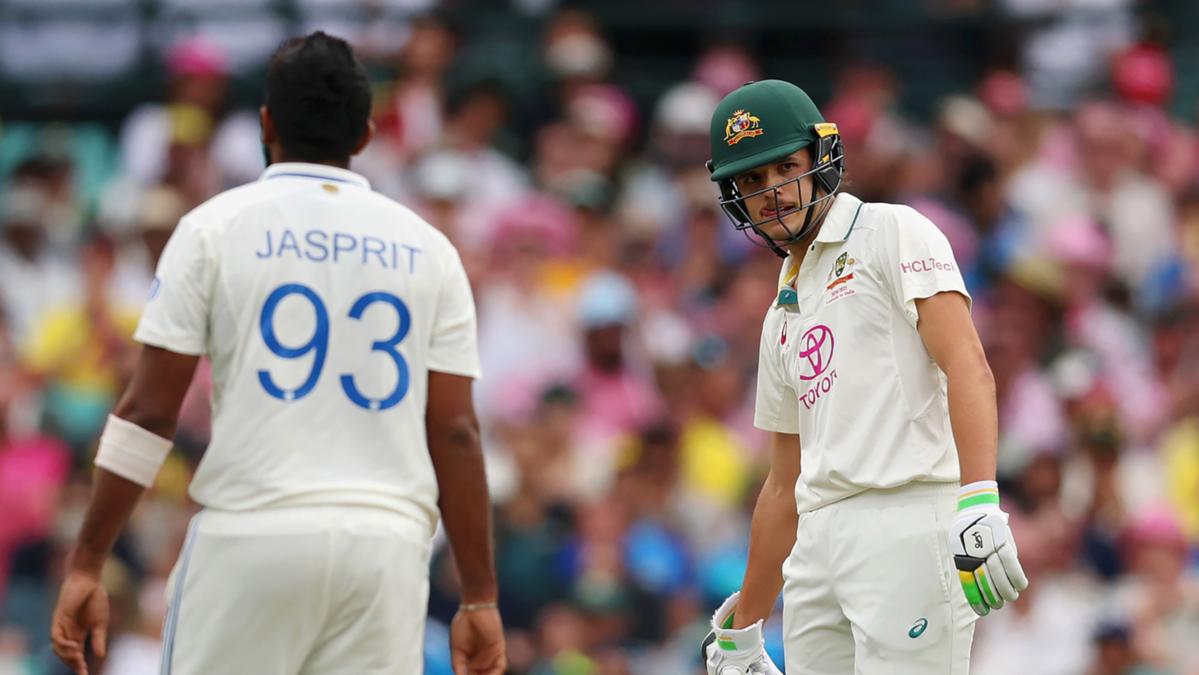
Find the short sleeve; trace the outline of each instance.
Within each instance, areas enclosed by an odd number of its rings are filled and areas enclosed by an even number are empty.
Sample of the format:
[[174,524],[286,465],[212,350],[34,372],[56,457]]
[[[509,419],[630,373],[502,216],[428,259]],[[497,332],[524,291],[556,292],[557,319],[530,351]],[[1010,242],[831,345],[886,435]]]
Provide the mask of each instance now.
[[435,318],[429,344],[428,370],[476,378],[480,378],[480,364],[478,350],[476,313],[469,281],[457,251],[451,246],[447,255],[445,269],[435,311]]
[[959,267],[947,238],[930,220],[910,207],[899,207],[894,224],[880,231],[881,263],[884,267],[883,277],[890,285],[894,297],[908,322],[915,328],[919,320],[915,301],[948,291],[960,293],[970,302],[971,298],[967,290]]
[[185,217],[174,231],[163,252],[150,288],[148,300],[134,335],[135,341],[183,354],[200,355],[206,352],[209,312],[215,269],[206,240],[196,222]]
[[793,388],[787,381],[773,347],[773,336],[764,327],[760,345],[754,416],[754,426],[767,431],[794,434],[799,434],[799,401]]

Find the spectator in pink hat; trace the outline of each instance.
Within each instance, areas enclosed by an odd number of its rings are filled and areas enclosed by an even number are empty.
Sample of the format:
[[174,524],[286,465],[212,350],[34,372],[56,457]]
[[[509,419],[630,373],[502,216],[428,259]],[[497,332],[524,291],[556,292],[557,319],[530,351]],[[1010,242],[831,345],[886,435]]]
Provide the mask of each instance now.
[[1120,97],[1129,102],[1158,107],[1166,105],[1173,93],[1175,82],[1174,67],[1167,52],[1161,45],[1150,42],[1144,42],[1132,46],[1114,56],[1112,60],[1112,80],[1114,88]]
[[1123,539],[1123,549],[1131,574],[1117,590],[1116,599],[1132,619],[1134,641],[1138,649],[1151,664],[1181,675],[1194,675],[1199,672],[1199,644],[1193,637],[1199,634],[1199,579],[1193,567],[1188,566],[1188,547],[1180,524],[1174,513],[1166,508],[1152,508],[1133,517],[1129,523]]
[[693,80],[710,89],[718,100],[747,82],[759,79],[760,69],[754,58],[743,46],[730,42],[721,42],[708,47],[700,56],[695,66],[692,76]]
[[1127,103],[1136,122],[1130,129],[1141,144],[1141,169],[1157,178],[1176,194],[1189,187],[1199,161],[1199,148],[1194,131],[1171,118],[1168,107],[1173,98],[1176,80],[1175,66],[1163,44],[1163,36],[1152,36],[1115,55],[1111,64],[1111,77],[1113,88],[1120,99]]
[[196,200],[204,199],[219,189],[255,179],[263,166],[257,116],[250,110],[229,111],[226,105],[229,70],[227,58],[220,48],[201,37],[181,40],[168,50],[164,61],[169,79],[166,103],[146,103],[134,109],[125,120],[120,135],[121,161],[124,177],[140,186],[152,186],[169,179],[189,181],[180,188],[192,188]]
[[1089,216],[1102,222],[1113,244],[1112,268],[1116,278],[1138,294],[1154,284],[1173,256],[1176,245],[1174,204],[1163,184],[1141,171],[1137,161],[1137,140],[1129,133],[1134,121],[1127,108],[1111,101],[1094,100],[1082,104],[1072,113],[1068,134],[1059,137],[1058,156],[1047,154],[1012,177],[1008,184],[1008,197],[1014,206],[1029,217],[1033,232],[1033,244],[1042,246],[1054,226],[1072,217]]
[[1148,439],[1159,430],[1167,412],[1166,391],[1156,377],[1150,353],[1139,347],[1143,339],[1141,326],[1128,314],[1114,306],[1107,298],[1112,279],[1114,259],[1113,245],[1109,235],[1090,217],[1078,216],[1068,218],[1055,225],[1045,238],[1046,251],[1062,269],[1068,281],[1065,285],[1066,307],[1064,325],[1069,343],[1087,350],[1099,359],[1099,368],[1107,390],[1120,393],[1115,399],[1123,421],[1136,440]]
[[476,389],[480,414],[484,417],[510,411],[513,396],[520,395],[527,398],[551,381],[565,377],[577,361],[577,346],[568,301],[576,272],[567,267],[578,235],[578,224],[571,210],[555,200],[540,195],[521,202],[501,212],[483,231],[479,250],[487,253],[479,259],[474,280],[478,299],[481,365],[492,375],[480,381]]

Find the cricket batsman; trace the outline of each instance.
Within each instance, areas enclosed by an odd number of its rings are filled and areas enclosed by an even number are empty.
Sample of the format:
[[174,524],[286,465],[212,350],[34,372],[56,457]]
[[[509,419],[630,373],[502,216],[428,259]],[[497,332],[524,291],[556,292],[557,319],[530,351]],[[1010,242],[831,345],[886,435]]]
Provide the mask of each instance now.
[[786,672],[805,675],[967,675],[975,619],[1012,601],[1028,586],[996,485],[997,411],[994,381],[970,315],[970,298],[948,241],[933,223],[908,206],[864,202],[841,190],[845,163],[837,126],[825,120],[805,91],[785,81],[769,80],[746,84],[723,98],[711,122],[711,179],[719,185],[721,206],[738,229],[783,258],[776,295],[765,316],[760,346],[754,425],[770,432],[770,469],[753,514],[747,568],[741,589],[718,609],[703,650],[709,675],[779,673],[763,649],[762,624],[783,591]]

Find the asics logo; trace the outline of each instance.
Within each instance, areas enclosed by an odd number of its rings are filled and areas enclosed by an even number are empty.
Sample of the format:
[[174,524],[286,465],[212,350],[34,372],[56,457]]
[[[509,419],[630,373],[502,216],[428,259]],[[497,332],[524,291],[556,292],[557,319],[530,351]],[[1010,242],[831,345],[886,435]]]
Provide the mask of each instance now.
[[915,622],[911,627],[908,632],[909,637],[913,639],[920,637],[925,631],[928,625],[928,620],[922,617]]

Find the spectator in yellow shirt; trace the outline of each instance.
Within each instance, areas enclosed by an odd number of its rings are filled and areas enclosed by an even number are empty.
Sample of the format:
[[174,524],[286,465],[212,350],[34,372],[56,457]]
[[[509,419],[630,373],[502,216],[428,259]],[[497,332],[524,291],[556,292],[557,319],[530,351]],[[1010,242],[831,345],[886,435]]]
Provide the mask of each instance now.
[[133,344],[131,339],[138,317],[136,309],[116,306],[109,298],[109,285],[114,267],[114,253],[112,241],[97,235],[84,245],[80,254],[81,273],[84,280],[83,297],[72,303],[46,309],[37,322],[22,359],[26,371],[45,386],[43,410],[46,423],[79,452],[94,439],[113,404],[129,368]]

